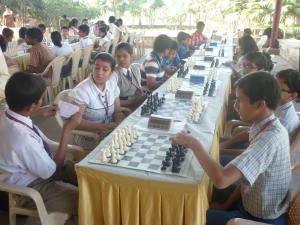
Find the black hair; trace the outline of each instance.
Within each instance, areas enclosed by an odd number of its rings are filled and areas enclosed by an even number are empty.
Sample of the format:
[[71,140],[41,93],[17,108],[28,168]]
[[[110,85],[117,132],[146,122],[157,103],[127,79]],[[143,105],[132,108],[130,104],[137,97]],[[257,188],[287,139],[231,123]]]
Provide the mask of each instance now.
[[123,49],[127,51],[130,55],[133,55],[133,48],[129,43],[125,42],[123,42],[119,43],[116,47],[115,53],[116,51],[117,53],[117,50]]
[[245,28],[244,31],[245,34],[251,35],[252,33],[251,29],[249,28]]
[[27,33],[27,28],[25,27],[21,27],[19,30],[19,37],[23,39],[25,39],[26,31]]
[[158,36],[157,36],[154,41],[153,50],[159,53],[163,52],[171,47],[171,38],[166,35],[162,34]]
[[42,42],[43,38],[43,36],[42,32],[39,28],[35,27],[31,27],[33,28],[28,28],[28,31],[27,29],[26,34],[27,36],[32,38],[33,39],[37,40],[38,42]]
[[53,31],[51,34],[51,39],[54,45],[60,47],[62,47],[62,42],[61,44],[62,39],[61,34],[57,31]]
[[2,30],[2,34],[5,39],[9,37],[12,37],[14,33],[15,32],[11,29],[9,28],[5,28]]
[[81,24],[78,28],[79,31],[83,32],[88,35],[90,31],[90,29],[88,25],[86,24]]
[[[262,35],[266,35],[269,40],[271,37],[272,32],[272,28],[270,27],[268,28],[266,28],[263,33]],[[281,29],[278,29],[278,39],[282,39],[283,37],[283,33]]]
[[199,21],[198,23],[197,21],[197,27],[205,26],[205,23],[203,21]]
[[94,65],[97,60],[102,60],[102,61],[110,63],[111,67],[112,72],[113,71],[115,67],[116,63],[114,58],[111,54],[104,52],[100,52],[102,53],[99,53],[95,56],[94,61]]
[[69,26],[70,27],[78,25],[78,20],[75,18],[74,18],[70,21]]
[[181,43],[185,40],[191,37],[189,34],[182,31],[180,31],[177,36],[177,39],[178,43]]
[[273,67],[273,63],[269,54],[268,53],[254,52],[250,52],[244,56],[243,60],[247,60],[255,64],[257,68],[257,70],[271,71]]
[[240,48],[242,51],[241,50],[241,55],[244,55],[250,52],[254,52],[258,51],[258,47],[255,41],[252,37],[247,35],[248,36],[244,36],[239,39],[239,44]]
[[118,22],[119,26],[123,25],[123,21],[120,17],[118,20],[117,18],[117,24]]
[[3,35],[0,35],[0,47],[2,51],[2,52],[6,52],[7,48],[7,43]]
[[283,80],[284,82],[288,87],[290,91],[290,92],[294,93],[295,91],[300,97],[300,72],[296,70],[292,69],[285,69],[287,70],[283,70],[277,73],[276,76],[277,77]]
[[24,110],[26,107],[30,106],[34,103],[38,103],[46,89],[46,85],[44,81],[41,77],[29,73],[21,72],[17,72],[10,77],[7,82],[5,88],[5,93],[6,101],[10,109],[17,112]]
[[173,40],[171,40],[171,44],[170,48],[173,50],[178,51],[178,45],[177,41]]
[[65,29],[69,30],[69,27],[65,26],[62,26],[61,29]]
[[43,31],[44,30],[46,30],[46,26],[43,24],[39,24],[38,27],[40,29]]
[[109,16],[109,23],[114,23],[116,20],[115,16]]
[[105,24],[99,27],[99,31],[103,32],[103,34],[104,32],[106,36],[107,30],[107,26]]
[[64,18],[67,18],[67,15],[65,14],[61,16]]
[[250,100],[251,104],[261,100],[265,101],[268,108],[272,110],[275,110],[279,102],[281,92],[278,83],[274,77],[270,73],[266,72],[258,71],[259,72],[250,73],[249,75],[245,76],[240,79],[235,83],[235,87],[236,87],[240,88],[243,92]]

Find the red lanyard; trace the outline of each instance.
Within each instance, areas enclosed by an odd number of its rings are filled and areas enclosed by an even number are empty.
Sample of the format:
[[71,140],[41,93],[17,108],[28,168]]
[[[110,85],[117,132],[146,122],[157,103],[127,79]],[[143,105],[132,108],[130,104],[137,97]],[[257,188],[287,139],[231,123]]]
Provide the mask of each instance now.
[[250,141],[250,143],[255,140],[256,137],[261,133],[268,127],[273,124],[273,123],[276,119],[275,117],[274,119],[267,121],[262,127],[259,131]]
[[34,129],[27,124],[13,117],[7,113],[7,110],[5,113],[8,119],[12,120],[27,127],[32,130]]
[[107,92],[105,92],[105,99],[103,103],[102,96],[100,96],[100,99],[104,107],[105,111],[106,118],[108,118],[109,109],[107,96]]

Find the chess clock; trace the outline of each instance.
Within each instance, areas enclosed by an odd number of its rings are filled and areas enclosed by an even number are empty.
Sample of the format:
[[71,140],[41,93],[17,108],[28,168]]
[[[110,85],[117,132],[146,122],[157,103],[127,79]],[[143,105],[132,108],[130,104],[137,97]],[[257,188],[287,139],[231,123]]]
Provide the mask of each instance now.
[[171,125],[172,121],[172,119],[170,118],[162,117],[155,115],[151,115],[148,122],[148,128],[152,129],[169,130],[170,130]]

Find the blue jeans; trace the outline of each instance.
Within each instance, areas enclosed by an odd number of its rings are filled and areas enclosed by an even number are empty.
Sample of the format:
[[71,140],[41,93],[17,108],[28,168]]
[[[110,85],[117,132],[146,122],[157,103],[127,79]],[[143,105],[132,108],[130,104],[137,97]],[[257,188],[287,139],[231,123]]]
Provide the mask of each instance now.
[[287,213],[283,214],[277,218],[275,219],[271,219],[267,220],[258,218],[251,215],[247,212],[245,210],[243,207],[241,201],[238,205],[237,209],[230,211],[224,211],[218,210],[208,209],[206,213],[206,225],[226,225],[226,224],[230,219],[235,218],[240,218],[261,222],[276,225],[287,225],[288,221],[288,218]]

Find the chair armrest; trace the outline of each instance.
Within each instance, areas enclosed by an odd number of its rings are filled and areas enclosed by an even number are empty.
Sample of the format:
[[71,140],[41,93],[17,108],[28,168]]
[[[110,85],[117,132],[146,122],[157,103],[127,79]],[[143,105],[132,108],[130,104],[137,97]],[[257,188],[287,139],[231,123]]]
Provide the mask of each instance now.
[[230,222],[227,222],[227,225],[266,225],[268,224],[264,223],[253,221],[248,220],[239,218],[235,218],[228,221]]

